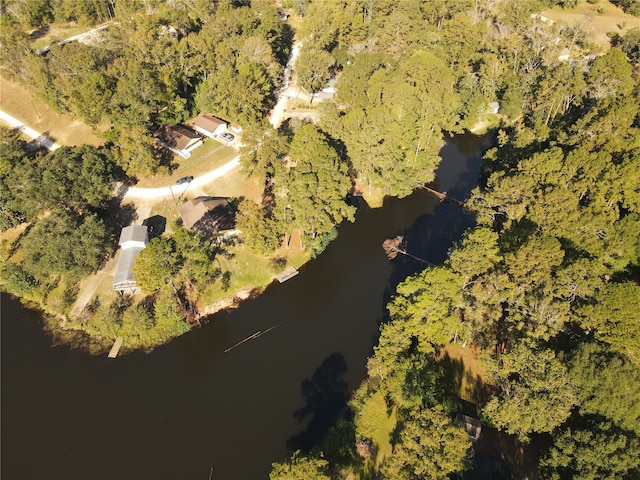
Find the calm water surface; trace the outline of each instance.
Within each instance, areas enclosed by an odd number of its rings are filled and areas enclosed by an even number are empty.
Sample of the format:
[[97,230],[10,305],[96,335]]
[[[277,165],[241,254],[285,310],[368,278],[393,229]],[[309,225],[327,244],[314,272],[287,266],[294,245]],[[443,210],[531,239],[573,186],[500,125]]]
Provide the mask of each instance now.
[[[50,339],[42,333],[38,314],[25,310],[4,294],[2,298],[2,383],[1,468],[3,480],[30,479],[170,479],[207,480],[213,467],[212,480],[266,480],[273,461],[283,461],[289,448],[310,448],[323,434],[365,375],[365,361],[376,342],[379,323],[385,319],[384,305],[398,282],[424,265],[403,257],[390,262],[380,246],[385,239],[403,233],[409,253],[436,263],[445,260],[447,249],[474,220],[453,203],[440,203],[429,194],[420,190],[406,199],[389,199],[381,209],[359,208],[356,223],[342,226],[339,236],[319,258],[304,266],[298,276],[282,285],[274,284],[259,298],[244,303],[234,312],[217,314],[204,326],[149,354],[133,354],[113,360],[91,356],[63,347],[52,348]],[[465,199],[478,180],[483,139],[461,135],[442,149],[443,162],[438,172],[437,187],[456,198]],[[227,349],[248,336],[276,325],[274,329],[225,353]]]

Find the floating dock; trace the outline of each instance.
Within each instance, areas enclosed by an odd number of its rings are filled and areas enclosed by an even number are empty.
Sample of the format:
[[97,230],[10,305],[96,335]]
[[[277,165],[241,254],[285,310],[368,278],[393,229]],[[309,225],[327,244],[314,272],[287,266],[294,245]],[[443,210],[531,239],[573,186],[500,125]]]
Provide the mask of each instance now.
[[276,278],[280,284],[281,283],[282,283],[297,275],[299,272],[297,269],[292,266],[288,266],[284,271],[277,275],[276,274]]
[[108,355],[108,358],[116,358],[118,354],[123,342],[123,338],[121,337],[117,337]]

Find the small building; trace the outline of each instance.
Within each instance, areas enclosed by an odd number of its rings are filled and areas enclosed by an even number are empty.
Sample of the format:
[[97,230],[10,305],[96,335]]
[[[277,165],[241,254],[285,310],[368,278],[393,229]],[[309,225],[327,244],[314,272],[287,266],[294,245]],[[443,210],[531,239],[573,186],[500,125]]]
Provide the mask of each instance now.
[[477,419],[461,413],[458,413],[455,418],[455,423],[463,427],[467,433],[471,442],[474,443],[479,439],[481,432],[481,422]]
[[157,143],[175,153],[186,159],[190,157],[193,150],[202,145],[202,138],[194,131],[182,125],[164,125],[156,132],[154,136]]
[[121,249],[120,255],[114,276],[113,289],[122,294],[126,292],[135,293],[138,289],[137,285],[133,276],[133,266],[138,255],[145,247],[148,240],[148,230],[147,226],[141,225],[131,225],[122,229],[119,242]]
[[500,107],[500,103],[498,102],[490,102],[489,105],[489,109],[491,113],[496,114],[499,112]]
[[183,204],[178,209],[184,225],[188,230],[197,231],[206,236],[209,236],[235,229],[235,212],[227,198],[219,197],[199,197]]
[[194,125],[196,132],[211,138],[217,138],[217,136],[223,133],[227,130],[228,124],[227,122],[211,115],[203,114],[198,117]]

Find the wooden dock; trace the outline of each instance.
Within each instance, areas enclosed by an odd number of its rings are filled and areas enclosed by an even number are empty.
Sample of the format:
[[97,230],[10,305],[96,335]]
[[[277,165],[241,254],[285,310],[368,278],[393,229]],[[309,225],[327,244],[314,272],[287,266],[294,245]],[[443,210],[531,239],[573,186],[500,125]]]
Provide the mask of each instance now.
[[299,272],[297,269],[292,266],[288,266],[284,271],[277,275],[276,274],[276,278],[280,284],[281,283],[282,283],[297,275]]
[[108,355],[108,358],[116,358],[118,354],[123,342],[123,338],[121,337],[117,337]]

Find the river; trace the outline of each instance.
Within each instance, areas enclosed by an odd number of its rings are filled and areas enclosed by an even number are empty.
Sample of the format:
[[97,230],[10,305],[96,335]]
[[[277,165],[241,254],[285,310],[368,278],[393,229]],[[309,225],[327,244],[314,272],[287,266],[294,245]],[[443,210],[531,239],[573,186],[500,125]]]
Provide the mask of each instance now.
[[[352,392],[364,378],[366,358],[371,354],[387,300],[398,282],[425,265],[403,256],[389,262],[381,246],[384,239],[404,234],[409,253],[434,263],[443,262],[449,247],[474,220],[454,203],[441,203],[426,191],[418,191],[403,200],[389,199],[381,209],[360,208],[355,223],[341,226],[339,236],[319,258],[302,267],[299,275],[283,284],[273,284],[258,298],[244,302],[236,311],[216,314],[209,323],[148,354],[138,353],[111,360],[60,347],[51,348],[51,340],[42,332],[38,315],[21,307],[6,295],[2,294],[2,386],[1,471],[3,479],[96,480],[130,479],[205,480],[267,480],[272,462],[285,460],[288,448],[308,448],[321,438]],[[437,173],[436,188],[464,200],[478,180],[484,139],[466,134],[446,144],[442,151],[443,161]],[[235,344],[259,331],[267,332],[228,351]]]

